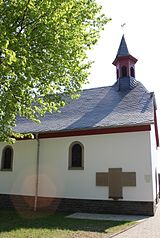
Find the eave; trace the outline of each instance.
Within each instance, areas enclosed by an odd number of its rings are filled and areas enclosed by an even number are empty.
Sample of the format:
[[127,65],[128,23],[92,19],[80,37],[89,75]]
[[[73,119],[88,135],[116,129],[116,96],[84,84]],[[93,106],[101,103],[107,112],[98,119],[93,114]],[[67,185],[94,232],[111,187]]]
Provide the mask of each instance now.
[[[89,129],[79,130],[67,131],[49,132],[45,132],[37,133],[34,135],[35,139],[37,134],[38,138],[39,139],[56,138],[65,137],[83,136],[94,135],[112,134],[121,133],[136,132],[145,131],[149,131],[151,130],[151,126],[149,124],[147,125],[142,125],[121,127],[109,128],[101,128]],[[26,140],[25,138],[23,139],[17,139],[20,140]]]

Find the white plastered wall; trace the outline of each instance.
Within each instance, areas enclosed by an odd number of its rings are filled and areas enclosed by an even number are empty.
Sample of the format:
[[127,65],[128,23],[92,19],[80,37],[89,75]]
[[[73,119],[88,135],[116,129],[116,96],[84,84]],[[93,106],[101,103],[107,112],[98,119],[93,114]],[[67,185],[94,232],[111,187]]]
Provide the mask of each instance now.
[[[35,162],[36,160],[37,142],[35,141],[29,141],[25,140],[27,141],[19,141],[12,145],[14,153],[13,156],[13,170],[11,171],[0,171],[0,194],[9,194],[34,195],[35,191],[35,176],[36,166]],[[1,158],[3,148],[7,145],[4,143],[0,143],[0,154]]]
[[[100,199],[108,199],[108,187],[96,187],[95,183],[96,177],[96,172],[108,172],[108,168],[122,168],[123,172],[136,172],[137,187],[123,187],[123,196],[124,200],[147,201],[153,201],[152,187],[150,153],[150,132],[135,132],[133,133],[127,133],[103,135],[87,136],[50,139],[41,140],[40,145],[40,177],[39,196],[50,196],[71,198]],[[84,146],[84,170],[68,170],[68,153],[69,145],[74,141],[80,141]]]
[[[151,125],[150,137],[151,151],[151,158],[152,174],[152,182],[153,186],[152,184],[153,190],[153,200],[155,201],[157,193],[159,192],[159,188],[158,175],[158,164],[157,147],[156,142],[155,129],[154,125]],[[156,173],[157,170],[157,175]]]
[[[100,135],[68,137],[63,138],[43,139],[40,140],[40,149],[39,192],[38,190],[39,196],[50,197],[78,198],[81,199],[108,199],[108,187],[96,187],[96,172],[108,172],[108,168],[122,168],[122,172],[136,172],[136,187],[123,187],[123,200],[142,201],[152,201],[153,198],[151,160],[150,141],[150,132],[145,132],[138,132]],[[36,157],[37,141],[19,141],[14,146],[14,167],[12,172],[8,172],[0,171],[0,193],[13,194],[34,195],[35,185]],[[68,155],[69,145],[74,141],[80,141],[84,146],[84,170],[68,170]],[[5,144],[0,143],[0,154]]]

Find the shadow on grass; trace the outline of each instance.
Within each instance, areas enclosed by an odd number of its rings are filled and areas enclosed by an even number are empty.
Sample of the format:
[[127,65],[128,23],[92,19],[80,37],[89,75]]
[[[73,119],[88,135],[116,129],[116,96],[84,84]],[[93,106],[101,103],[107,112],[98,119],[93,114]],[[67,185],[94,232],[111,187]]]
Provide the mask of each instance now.
[[110,228],[116,229],[118,226],[127,224],[130,222],[122,221],[104,221],[86,220],[76,219],[66,218],[65,214],[56,213],[36,212],[38,213],[22,211],[20,212],[4,210],[0,210],[0,233],[3,232],[9,232],[13,230],[18,230],[23,228],[26,229],[40,229],[57,230],[59,230],[81,231],[107,233],[107,230]]

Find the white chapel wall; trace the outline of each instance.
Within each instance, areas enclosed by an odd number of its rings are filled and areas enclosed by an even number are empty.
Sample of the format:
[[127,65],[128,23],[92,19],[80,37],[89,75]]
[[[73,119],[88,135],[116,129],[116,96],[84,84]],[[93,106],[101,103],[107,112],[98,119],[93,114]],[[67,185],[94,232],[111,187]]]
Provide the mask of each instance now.
[[[108,168],[122,168],[123,172],[136,172],[136,187],[123,187],[123,200],[142,201],[152,201],[153,197],[152,188],[150,152],[150,132],[134,132],[132,133],[125,133],[101,135],[72,137],[45,139],[40,139],[40,165],[39,188],[39,196],[50,197],[60,197],[86,199],[108,199],[108,187],[96,187],[96,172],[108,172]],[[0,194],[13,194],[34,195],[35,189],[36,154],[37,142],[35,141],[19,141],[13,146],[14,150],[14,164],[12,172],[8,172],[0,171]],[[68,170],[68,155],[69,145],[74,141],[80,141],[84,146],[84,170]],[[5,143],[0,143],[0,153],[1,153]]]
[[[158,150],[156,143],[155,128],[153,124],[151,127],[150,137],[151,149],[151,155],[152,171],[152,176],[153,192],[153,198],[155,201],[156,197],[156,193],[158,192],[159,192],[159,187],[158,176],[159,170],[158,165],[159,161],[157,153],[157,148]],[[156,191],[156,185],[157,187],[157,192]],[[156,170],[157,172],[157,177],[156,174]],[[157,178],[157,182],[156,180]]]
[[[11,145],[13,148],[13,170],[11,171],[0,171],[0,194],[15,194],[30,195],[34,195],[35,191],[35,176],[36,166],[35,162],[36,158],[36,146],[37,144],[35,140],[33,141],[27,140],[25,141],[17,141],[15,144]],[[5,143],[0,143],[0,160],[2,156],[2,152],[3,148],[7,145]]]
[[[123,172],[136,172],[137,187],[123,187],[123,200],[148,201],[152,201],[153,197],[152,192],[151,167],[150,156],[150,136],[149,132],[135,132],[133,133],[126,133],[102,135],[88,136],[48,139],[41,140],[40,174],[41,172],[39,192],[40,196],[49,196],[70,198],[93,199],[108,199],[108,187],[96,187],[95,180],[96,182],[96,172],[108,172],[108,168],[122,168]],[[69,145],[74,141],[80,141],[84,146],[84,170],[68,170],[68,153]]]

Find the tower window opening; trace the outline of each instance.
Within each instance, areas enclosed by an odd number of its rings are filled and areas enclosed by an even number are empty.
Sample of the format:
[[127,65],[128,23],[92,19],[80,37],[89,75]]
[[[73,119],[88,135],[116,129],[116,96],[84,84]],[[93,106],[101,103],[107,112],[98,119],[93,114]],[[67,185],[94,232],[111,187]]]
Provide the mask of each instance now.
[[133,67],[130,68],[130,73],[131,77],[135,77],[135,72]]
[[127,75],[127,70],[126,66],[122,66],[121,71],[121,75],[122,77],[126,77]]
[[119,70],[118,68],[116,72],[117,76],[117,80],[119,77]]

